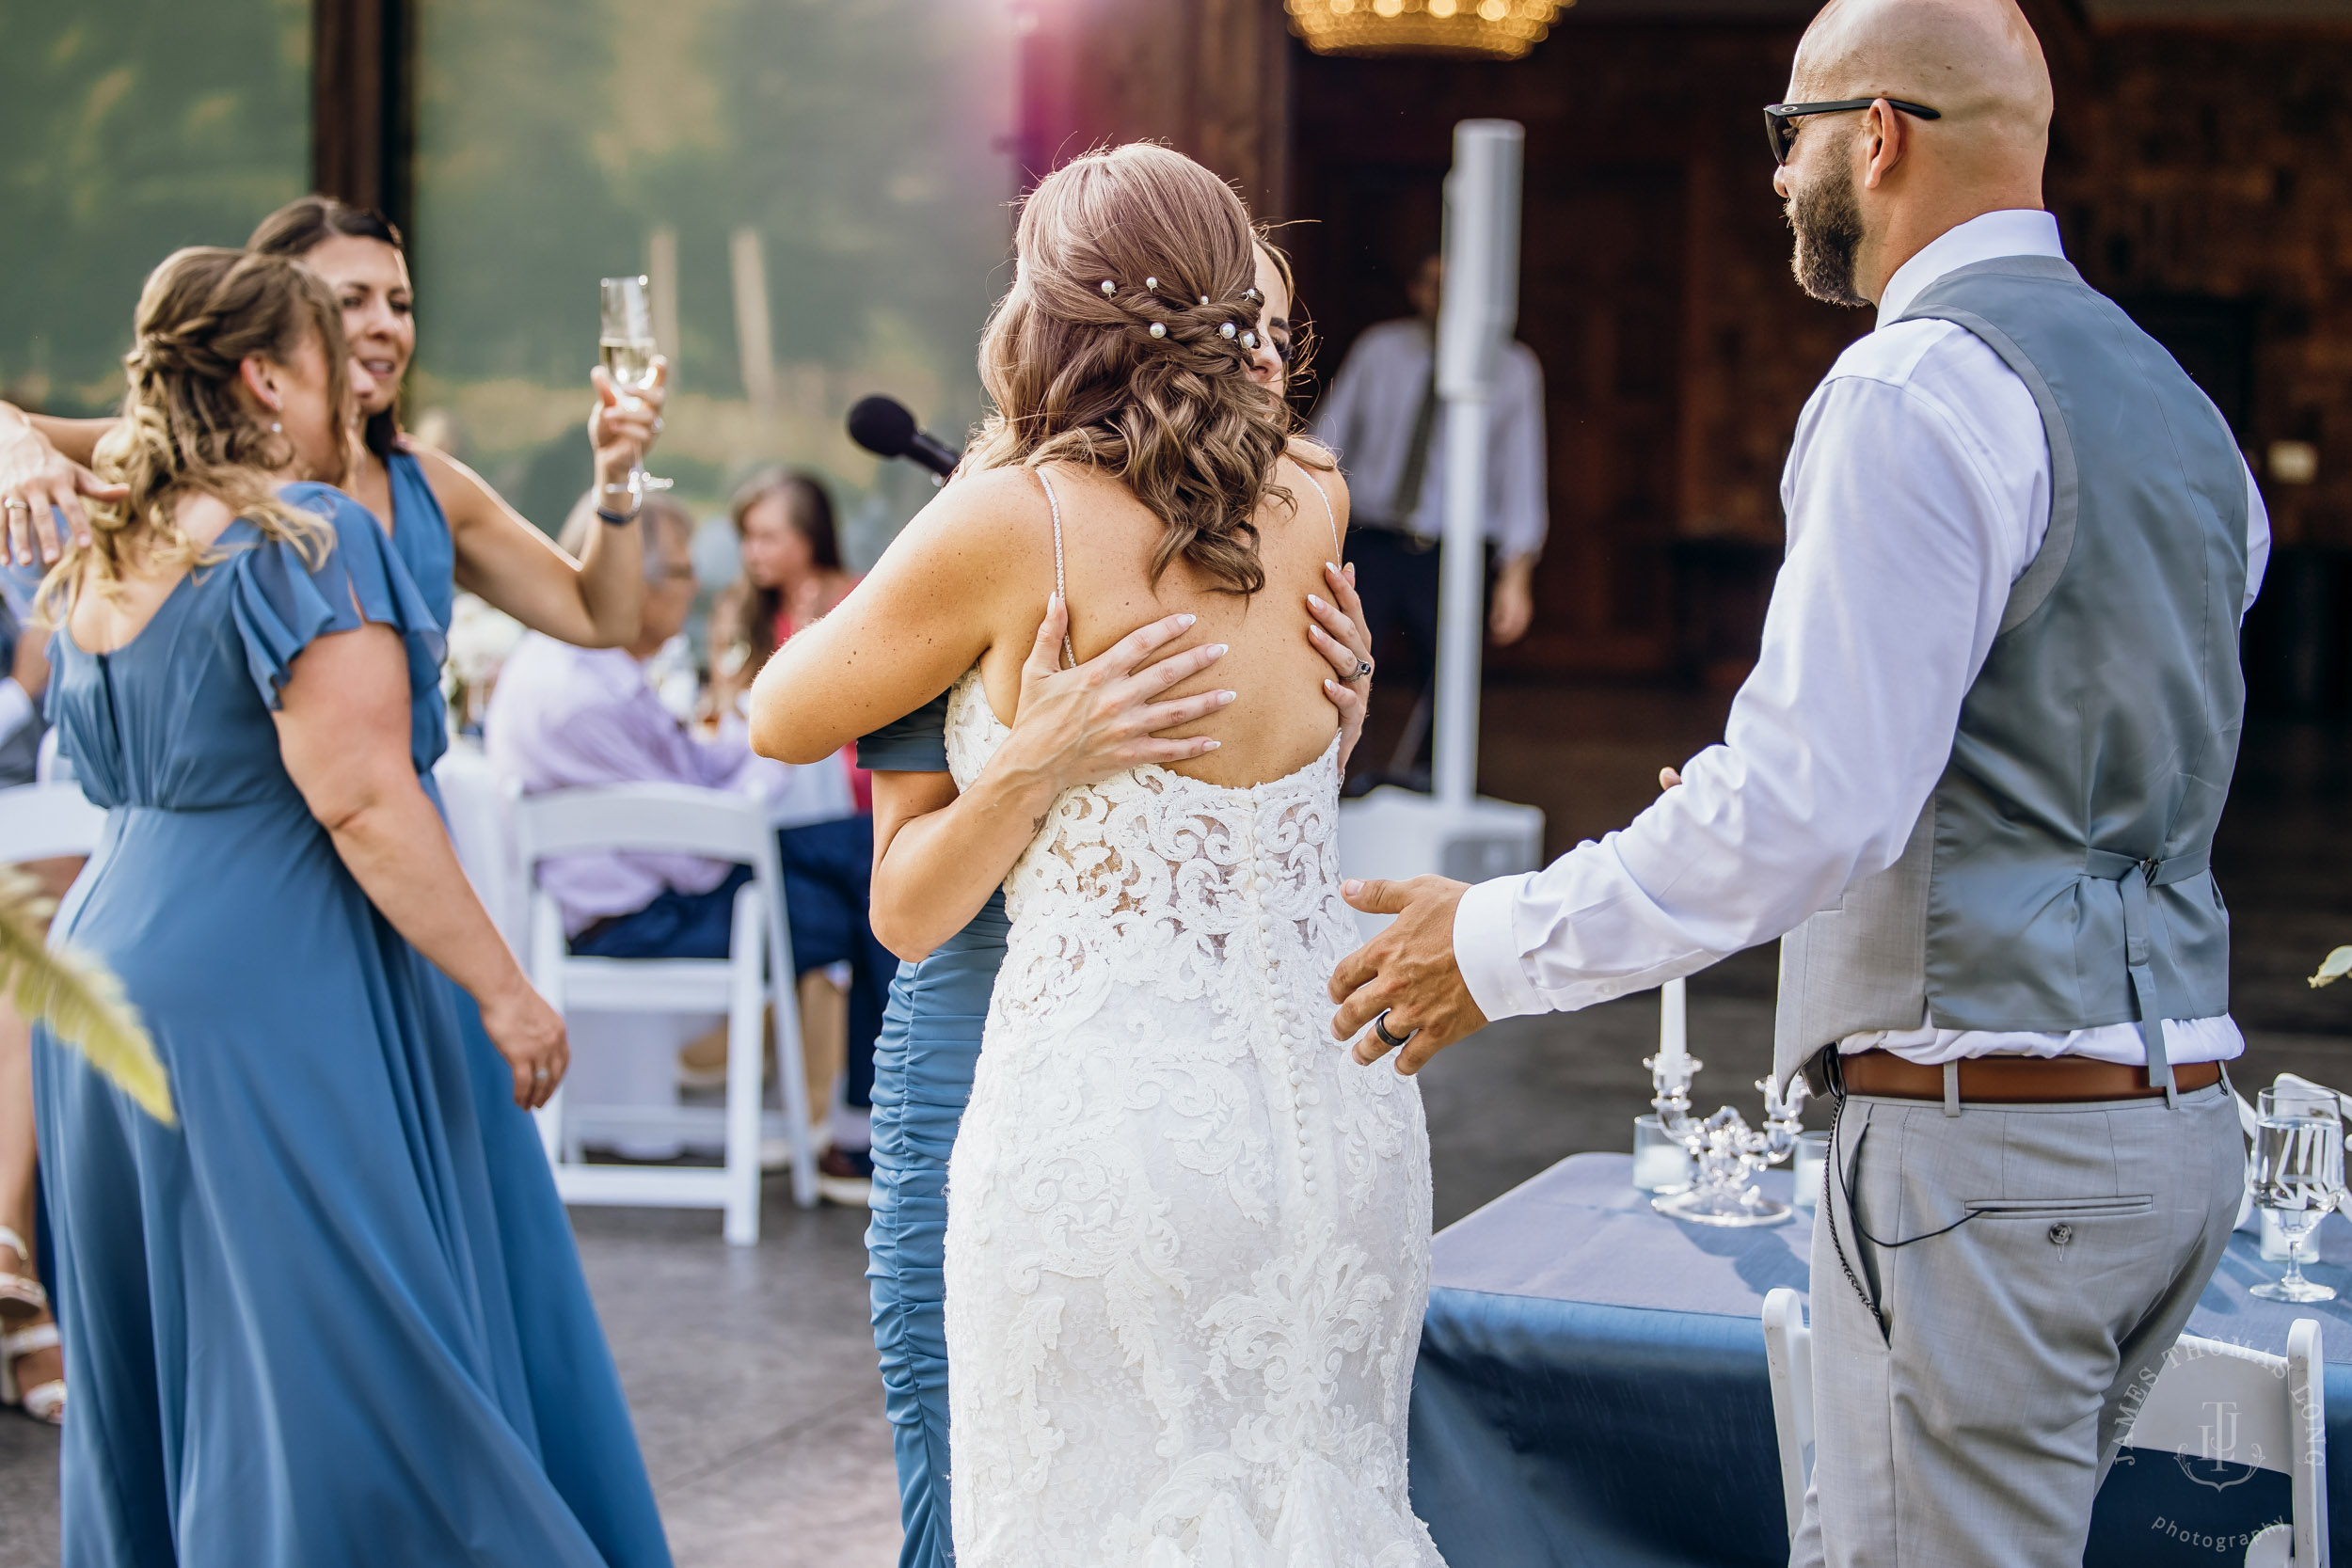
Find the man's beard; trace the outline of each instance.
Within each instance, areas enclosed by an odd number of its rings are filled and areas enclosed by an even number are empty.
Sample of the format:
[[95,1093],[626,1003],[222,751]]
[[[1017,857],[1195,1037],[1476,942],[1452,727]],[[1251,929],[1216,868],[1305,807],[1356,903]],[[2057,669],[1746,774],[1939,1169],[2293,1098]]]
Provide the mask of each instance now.
[[1834,305],[1860,307],[1870,303],[1857,293],[1854,283],[1856,254],[1865,233],[1850,165],[1841,157],[1832,162],[1834,171],[1800,189],[1787,205],[1787,216],[1795,236],[1791,268],[1798,283],[1811,297]]

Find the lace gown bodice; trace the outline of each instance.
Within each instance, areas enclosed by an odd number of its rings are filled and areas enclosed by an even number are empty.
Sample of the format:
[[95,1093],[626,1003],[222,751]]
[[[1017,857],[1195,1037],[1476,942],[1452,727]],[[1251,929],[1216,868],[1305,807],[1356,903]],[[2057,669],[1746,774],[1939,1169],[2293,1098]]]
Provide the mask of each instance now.
[[[1358,937],[1337,887],[1337,740],[1305,768],[1252,788],[1220,787],[1149,766],[1063,793],[1004,884],[1010,931],[950,1173],[946,1272],[956,1550],[961,1568],[1443,1568],[1406,1498],[1405,1417],[1427,1285],[1430,1196],[1426,1136],[1416,1085],[1385,1068],[1359,1069],[1329,1033],[1328,975]],[[953,691],[946,731],[949,768],[967,788],[1005,736],[974,671]]]

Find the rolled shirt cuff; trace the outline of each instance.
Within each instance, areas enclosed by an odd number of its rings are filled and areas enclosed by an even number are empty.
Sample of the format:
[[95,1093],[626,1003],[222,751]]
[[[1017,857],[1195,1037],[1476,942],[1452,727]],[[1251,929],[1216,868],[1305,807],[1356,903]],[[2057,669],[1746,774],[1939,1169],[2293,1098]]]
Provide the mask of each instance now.
[[1472,997],[1488,1022],[1549,1010],[1549,1005],[1528,977],[1515,933],[1515,913],[1527,877],[1517,876],[1478,883],[1468,889],[1458,903],[1454,928],[1454,948],[1457,966]]

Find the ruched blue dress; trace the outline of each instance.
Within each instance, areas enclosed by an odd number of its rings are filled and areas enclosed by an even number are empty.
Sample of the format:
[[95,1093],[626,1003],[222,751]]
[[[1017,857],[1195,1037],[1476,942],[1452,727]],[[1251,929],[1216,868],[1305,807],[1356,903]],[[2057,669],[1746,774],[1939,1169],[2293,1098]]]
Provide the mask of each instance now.
[[189,576],[128,646],[92,657],[60,635],[51,708],[88,794],[110,812],[103,844],[56,916],[56,934],[109,963],[146,1019],[172,1084],[181,1124],[166,1129],[38,1030],[35,1092],[74,1412],[63,1433],[63,1559],[69,1568],[135,1563],[262,1568],[472,1562],[659,1568],[669,1561],[646,1478],[544,1161],[529,1184],[496,1158],[509,1132],[531,1133],[505,1075],[488,1095],[453,1010],[454,988],[376,913],[285,774],[270,713],[294,657],[315,638],[372,620],[396,628],[407,645],[419,769],[439,752],[439,625],[372,516],[338,492],[299,484],[285,495],[331,517],[337,546],[318,568],[239,521],[221,539],[230,558]]
[[[942,1273],[947,1163],[971,1090],[986,1014],[1006,949],[1008,924],[1001,890],[965,927],[919,962],[900,964],[876,1045],[872,1122],[873,1197],[867,1241],[872,1320],[894,1437],[904,1529],[900,1568],[948,1568],[953,1562],[949,1503],[947,1370],[943,1318]],[[932,703],[860,741],[857,760],[869,770],[946,772],[946,693]]]

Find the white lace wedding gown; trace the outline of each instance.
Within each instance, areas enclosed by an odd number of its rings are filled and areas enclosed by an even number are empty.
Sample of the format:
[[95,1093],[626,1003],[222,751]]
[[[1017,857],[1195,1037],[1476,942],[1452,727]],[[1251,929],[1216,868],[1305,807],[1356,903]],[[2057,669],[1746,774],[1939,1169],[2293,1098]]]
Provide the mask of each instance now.
[[[1328,975],[1358,937],[1337,887],[1337,740],[1312,764],[1255,788],[1219,787],[1149,766],[1063,794],[1005,883],[1010,932],[967,1109],[950,1162],[945,1269],[954,1538],[960,1568],[1443,1568],[1406,1496],[1406,1414],[1428,1284],[1431,1180],[1418,1085],[1386,1067],[1360,1069],[1329,1033]],[[952,692],[946,733],[949,768],[967,788],[1006,736],[974,671]]]

